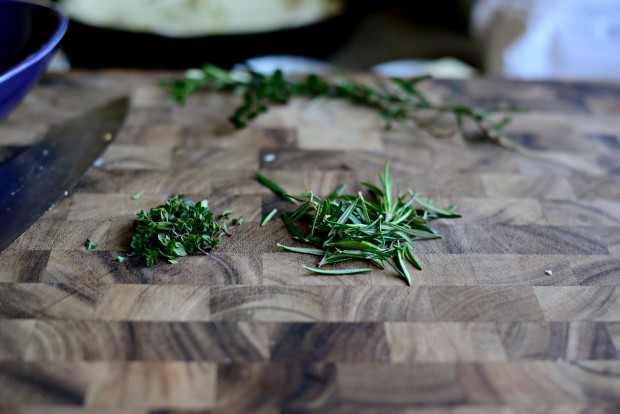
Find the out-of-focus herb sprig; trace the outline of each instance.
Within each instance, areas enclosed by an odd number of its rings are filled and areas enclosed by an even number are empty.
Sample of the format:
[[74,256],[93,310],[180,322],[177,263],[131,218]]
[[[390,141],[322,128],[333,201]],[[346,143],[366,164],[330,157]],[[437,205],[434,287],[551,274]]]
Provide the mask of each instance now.
[[[135,232],[131,241],[131,254],[140,257],[145,263],[148,268],[156,264],[160,259],[164,259],[173,264],[177,263],[180,258],[188,255],[207,254],[221,244],[220,237],[227,233],[225,221],[221,224],[215,219],[213,211],[209,209],[208,203],[206,199],[196,203],[191,200],[185,200],[176,195],[163,204],[148,210],[140,210],[134,224]],[[226,220],[231,211],[226,210],[225,214],[220,215],[220,220]],[[241,224],[237,218],[237,222],[232,224]]]
[[238,129],[244,128],[259,115],[267,111],[270,105],[287,103],[292,97],[322,97],[347,99],[357,104],[378,110],[385,122],[387,129],[391,128],[393,122],[410,119],[422,126],[426,126],[419,116],[423,113],[434,115],[451,114],[455,118],[457,128],[465,135],[466,121],[471,121],[478,129],[482,138],[512,149],[516,149],[516,144],[503,136],[501,132],[511,121],[510,113],[522,111],[514,108],[494,109],[487,109],[471,106],[433,103],[425,93],[418,88],[418,84],[432,77],[423,76],[406,79],[393,77],[386,80],[376,78],[373,85],[346,79],[328,79],[312,74],[300,81],[289,79],[279,70],[270,75],[261,74],[251,70],[244,71],[236,70],[228,71],[214,65],[208,64],[198,71],[191,71],[192,75],[182,79],[162,82],[162,86],[167,89],[176,101],[183,103],[197,90],[204,89],[219,91],[233,91],[243,96],[243,102],[229,118],[231,123]]
[[462,217],[455,212],[456,205],[443,209],[434,205],[431,200],[424,200],[421,194],[410,190],[394,197],[389,162],[386,162],[384,174],[379,174],[381,186],[366,182],[361,183],[375,197],[373,201],[366,200],[360,191],[357,195],[344,195],[346,185],[341,185],[330,195],[323,200],[312,192],[305,192],[297,196],[292,195],[259,173],[256,174],[257,180],[277,194],[293,202],[303,202],[296,210],[284,213],[282,217],[286,226],[293,237],[303,242],[316,246],[311,248],[297,247],[278,244],[281,249],[299,253],[322,256],[317,269],[305,266],[307,270],[322,274],[348,274],[368,272],[373,268],[340,269],[332,270],[320,269],[324,265],[333,264],[353,260],[367,260],[383,269],[386,263],[397,271],[409,286],[413,282],[405,262],[409,261],[415,268],[422,269],[413,254],[414,242],[418,240],[441,238],[429,225],[430,220],[441,218],[452,219]]

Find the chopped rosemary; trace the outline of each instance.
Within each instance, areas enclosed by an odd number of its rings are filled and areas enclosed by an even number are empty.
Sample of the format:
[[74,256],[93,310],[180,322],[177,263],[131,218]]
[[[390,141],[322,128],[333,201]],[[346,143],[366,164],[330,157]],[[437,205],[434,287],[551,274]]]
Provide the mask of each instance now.
[[307,270],[323,274],[348,274],[372,271],[372,268],[327,270],[319,268],[325,265],[340,263],[352,260],[364,260],[384,269],[387,262],[410,286],[412,282],[406,261],[418,269],[422,268],[413,255],[414,242],[418,240],[440,238],[439,234],[427,224],[432,220],[440,218],[452,219],[462,217],[455,212],[456,205],[443,209],[436,206],[429,200],[424,200],[420,193],[410,191],[394,196],[389,162],[386,162],[384,173],[379,175],[380,187],[370,183],[362,183],[373,197],[372,201],[366,199],[360,191],[357,195],[344,195],[345,185],[340,185],[329,197],[323,199],[311,192],[301,193],[299,197],[294,197],[259,173],[255,174],[258,181],[279,195],[287,199],[304,202],[296,209],[285,213],[281,216],[287,228],[294,238],[314,246],[310,248],[289,246],[278,243],[278,247],[291,252],[322,256],[317,269],[305,266]]
[[509,113],[522,111],[516,108],[486,109],[477,107],[454,104],[434,103],[417,85],[431,78],[429,75],[407,79],[394,77],[387,80],[376,78],[373,84],[360,82],[348,79],[327,79],[312,73],[302,80],[287,79],[279,69],[271,75],[261,74],[251,70],[245,71],[234,70],[228,71],[214,65],[207,64],[197,71],[199,77],[194,76],[183,79],[164,81],[161,84],[177,102],[184,103],[196,90],[205,89],[220,91],[233,91],[242,95],[243,102],[228,119],[238,129],[244,128],[259,115],[267,111],[270,105],[287,103],[292,97],[306,97],[310,98],[323,97],[346,99],[356,104],[376,109],[384,120],[387,129],[391,128],[393,122],[409,119],[433,132],[419,116],[422,112],[430,115],[441,114],[448,114],[454,117],[457,128],[465,135],[465,121],[468,120],[478,128],[482,138],[512,149],[518,148],[516,144],[499,133],[512,121]]
[[178,262],[179,258],[189,255],[206,254],[220,245],[220,237],[224,234],[224,230],[217,222],[214,217],[214,213],[210,210],[206,199],[196,203],[190,200],[184,200],[175,195],[164,204],[147,210],[140,211],[134,223],[135,233],[132,238],[131,243],[132,255],[137,255],[144,261],[147,267],[157,264],[160,259],[165,259],[174,264]]

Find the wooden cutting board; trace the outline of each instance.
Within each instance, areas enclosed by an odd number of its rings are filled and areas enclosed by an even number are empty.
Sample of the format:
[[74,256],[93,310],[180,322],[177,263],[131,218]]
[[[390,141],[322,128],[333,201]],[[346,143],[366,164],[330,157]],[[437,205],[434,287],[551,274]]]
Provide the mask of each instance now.
[[[200,93],[183,108],[168,101],[156,84],[165,74],[111,71],[70,73],[46,78],[9,119],[0,123],[0,161],[39,139],[51,123],[60,122],[123,93],[132,95],[132,109],[124,129],[95,166],[89,170],[73,191],[0,256],[0,405],[9,411],[20,406],[26,412],[239,412],[286,412],[409,413],[415,408],[431,413],[609,412],[620,404],[620,90],[619,86],[557,83],[521,83],[482,79],[463,82],[433,82],[426,87],[434,97],[456,96],[467,103],[488,106],[511,104],[531,109],[513,121],[506,133],[532,151],[526,155],[458,137],[439,139],[410,124],[385,131],[377,114],[339,101],[294,101],[259,118],[249,129],[237,133],[225,120],[240,100],[230,95]],[[315,265],[315,258],[279,251],[276,242],[292,242],[279,219],[259,228],[260,221],[273,208],[289,207],[253,179],[258,170],[293,193],[307,188],[324,195],[343,182],[356,192],[360,181],[373,181],[387,159],[391,161],[394,179],[399,189],[421,191],[440,204],[459,203],[462,219],[436,223],[443,239],[418,243],[416,253],[425,270],[413,272],[414,286],[408,288],[391,270],[339,277],[309,275],[301,265]],[[127,252],[135,213],[160,203],[176,192],[193,199],[207,198],[217,213],[227,208],[247,219],[213,254],[145,269],[137,260],[119,264],[112,259]],[[94,251],[83,248],[87,238],[99,245]],[[140,201],[130,197],[144,191]]]

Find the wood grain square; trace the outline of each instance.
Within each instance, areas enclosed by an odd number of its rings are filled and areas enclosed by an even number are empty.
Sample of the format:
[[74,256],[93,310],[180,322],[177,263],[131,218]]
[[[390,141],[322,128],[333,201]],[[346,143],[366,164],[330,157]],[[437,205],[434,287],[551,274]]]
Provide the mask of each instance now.
[[382,287],[314,286],[283,287],[277,286],[266,286],[264,287],[212,287],[211,292],[211,320],[245,320],[294,322],[315,321],[344,322],[399,321],[434,321],[434,317],[427,290],[423,288]]
[[620,322],[616,321],[618,322],[612,322],[604,323],[604,324],[609,335],[617,351],[620,352]]
[[599,286],[580,286],[578,287],[533,287],[535,293],[547,321],[616,321],[620,319],[620,292],[617,287]]
[[390,351],[392,363],[417,362],[455,362],[496,361],[507,360],[495,323],[425,323],[417,322],[411,323],[391,322],[385,324],[386,333]]
[[0,318],[29,319],[33,318],[42,319],[88,319],[94,317],[95,306],[99,293],[97,288],[90,285],[72,286],[59,283],[45,284],[22,284],[13,283],[9,284],[0,284]]
[[215,361],[226,364],[237,362],[255,362],[269,359],[269,345],[268,340],[273,330],[271,326],[254,324],[220,322],[216,323],[204,322],[133,322],[128,325],[135,342],[134,352],[131,356],[132,360],[151,361]]
[[165,171],[150,171],[144,170],[140,171],[110,170],[91,166],[79,180],[74,188],[74,193],[124,193],[130,196],[142,191],[149,193],[167,193],[163,185],[170,172]]
[[[436,199],[439,197],[445,198],[448,203],[454,203],[457,198],[483,198],[486,194],[480,178],[480,174],[474,173],[466,173],[449,176],[440,175],[436,176],[433,180],[429,180],[424,174],[413,174],[411,169],[403,170],[392,176],[394,185],[401,193],[409,189],[415,192],[421,192],[424,197]],[[415,169],[415,164],[409,167]]]
[[95,318],[102,320],[149,320],[154,321],[161,320],[172,321],[209,320],[209,309],[210,291],[208,287],[202,287],[178,285],[120,285],[107,285],[101,292],[96,305]]
[[[115,219],[135,218],[138,212],[145,209],[147,210],[164,202],[161,196],[152,194],[143,194],[139,200],[132,200],[133,195],[125,194],[105,194],[77,193],[72,196],[72,202],[69,211],[68,220],[77,221],[83,221]],[[110,209],[108,202],[114,205],[114,209]]]
[[171,167],[172,161],[172,148],[169,146],[148,146],[129,144],[119,144],[110,147],[103,153],[100,168],[115,170],[165,170]]
[[[132,265],[132,274],[140,274],[150,283],[160,285],[194,285],[198,286],[209,285],[263,285],[263,274],[261,258],[259,254],[222,253],[228,248],[224,246],[207,255],[200,255],[188,257],[174,265],[162,263],[159,271],[155,273],[145,269],[142,263],[136,263]],[[222,244],[226,245],[229,240],[225,239]],[[135,270],[136,266],[141,270]]]
[[566,177],[576,175],[605,176],[610,173],[610,169],[606,166],[601,164],[599,158],[599,154],[585,153],[573,153],[562,151],[555,151],[551,152],[541,152],[531,153],[527,156],[522,156],[517,159],[518,169],[523,175],[534,175],[538,176],[551,175],[561,177]]
[[[567,259],[561,255],[515,255],[511,254],[501,255],[459,254],[430,254],[420,253],[416,256],[423,269],[412,273],[414,284],[424,286],[545,286],[554,285],[563,286],[579,284],[575,277]],[[547,274],[545,270],[551,270],[552,274]]]
[[454,405],[466,403],[468,399],[467,393],[461,381],[455,364],[424,363],[406,364],[367,364],[339,363],[337,367],[338,382],[340,398],[345,402],[363,406],[370,404],[382,404],[396,406],[421,406],[435,404]]
[[128,324],[111,322],[66,320],[37,320],[33,332],[24,348],[23,360],[35,362],[40,361],[56,362],[73,361],[105,361],[112,360],[121,361],[133,359],[135,354],[135,338],[134,333]]
[[193,362],[189,363],[175,362],[160,363],[156,362],[124,362],[116,363],[100,362],[92,365],[93,375],[92,382],[88,388],[85,402],[88,407],[112,408],[123,407],[169,408],[174,407],[182,409],[201,409],[213,407],[215,403],[216,375],[216,369],[215,364],[207,362]]
[[620,226],[606,226],[597,228],[599,238],[606,246],[611,255],[620,256]]
[[39,280],[48,262],[50,254],[50,250],[20,250],[5,250],[0,256],[0,283],[13,282],[22,282],[22,283]]
[[600,323],[580,322],[560,322],[542,323],[523,322],[505,323],[498,323],[498,329],[507,355],[510,360],[601,360],[619,359],[619,355],[604,324]]
[[335,130],[348,129],[369,130],[374,131],[382,129],[384,125],[380,116],[370,108],[366,108],[360,105],[356,105],[341,99],[337,100],[324,99],[314,100],[300,100],[293,103],[293,107],[298,108],[299,122],[297,125],[301,128],[315,126]]
[[32,320],[14,320],[6,319],[4,320],[0,320],[0,361],[7,360],[18,360],[23,358],[25,350],[25,347],[31,336],[35,328],[36,321]]
[[462,219],[456,220],[441,220],[442,224],[449,225],[460,223],[491,225],[499,224],[514,225],[529,225],[533,224],[544,225],[548,223],[540,204],[538,200],[530,199],[518,199],[504,198],[500,199],[490,198],[457,198],[448,200],[436,199],[435,203],[440,206],[448,206],[452,204],[458,204],[457,212],[462,215]]
[[304,363],[345,361],[343,362],[386,362],[390,360],[390,352],[383,323],[348,323],[344,324],[332,323],[295,323],[291,324],[279,324],[271,336],[271,360]]
[[119,408],[115,409],[97,408],[89,408],[61,405],[38,405],[28,406],[26,405],[22,407],[17,407],[12,411],[8,411],[14,414],[92,414],[150,414],[153,412],[146,408]]
[[602,227],[607,226],[620,226],[620,204],[616,202],[607,200],[589,200],[585,201],[567,200],[542,200],[541,205],[545,217],[550,224],[562,226],[598,226]]
[[183,128],[180,126],[173,123],[154,123],[147,125],[143,125],[132,134],[134,137],[133,144],[148,146],[153,146],[174,147],[180,143],[183,132]]
[[[299,150],[279,149],[270,152],[275,155],[275,159],[270,162],[261,161],[260,170],[300,171],[333,170],[356,171],[362,171],[366,170],[370,171],[373,177],[384,168],[384,164],[385,160],[378,158],[376,153],[364,151],[351,151]],[[292,191],[289,187],[283,186],[284,182],[278,181],[279,184],[288,190]]]
[[566,178],[550,174],[542,175],[508,174],[487,173],[479,175],[487,195],[493,198],[497,198],[501,199],[510,198],[561,199],[574,199],[575,196]]
[[125,265],[114,260],[118,256],[125,256],[126,252],[99,250],[90,251],[82,250],[52,250],[47,265],[37,281],[45,283],[83,284],[138,284],[151,283],[152,275],[142,269],[142,265],[137,258],[131,258]]
[[194,194],[199,198],[207,198],[210,202],[213,197],[222,198],[234,196],[249,195],[253,195],[259,192],[260,188],[258,183],[254,177],[256,170],[248,166],[248,168],[232,170],[219,170],[211,172],[206,177],[204,167],[197,167],[177,169],[167,174],[160,182],[165,191],[160,191],[160,194],[171,194],[175,193],[182,194]]
[[575,256],[570,258],[571,267],[574,274],[580,285],[587,286],[620,286],[620,257],[613,255],[606,256]]
[[10,246],[8,250],[74,250],[85,249],[85,244],[87,239],[97,243],[100,248],[106,248],[104,241],[109,237],[110,221],[75,221],[39,220],[27,230]]
[[433,321],[435,318],[429,295],[428,289],[423,287],[383,286],[373,287],[369,286],[351,287],[326,287],[319,288],[323,293],[327,295],[324,306],[325,312],[325,320],[333,322],[344,321]]
[[543,314],[534,294],[533,288],[529,287],[441,287],[436,286],[428,288],[435,316],[438,321],[455,322],[514,321],[532,321],[543,320]]
[[566,375],[574,379],[579,385],[582,392],[590,403],[615,404],[620,398],[620,361],[579,361],[571,364],[566,367]]
[[569,404],[582,404],[588,402],[577,380],[570,375],[571,371],[568,364],[544,361],[534,361],[532,362],[487,362],[475,364],[461,364],[458,368],[460,377],[471,401],[480,404],[505,404],[531,410],[541,407]]
[[439,224],[434,226],[436,231],[444,237],[439,242],[419,244],[421,253],[425,251],[427,247],[433,252],[441,252],[459,254],[523,254],[527,255],[542,254],[547,255],[600,254],[609,254],[609,251],[593,227],[585,226],[575,226],[567,227],[561,226],[515,225],[459,224],[445,225]]
[[335,367],[331,364],[320,363],[312,364],[307,364],[280,362],[219,365],[217,379],[217,412],[233,413],[262,412],[295,412],[299,410],[312,409],[324,410],[331,405],[338,397],[338,380]]
[[134,107],[132,102],[132,106],[125,120],[123,127],[119,132],[118,136],[115,140],[122,144],[134,144],[135,142],[134,138],[137,134],[137,132],[151,125],[166,124],[173,124],[173,106],[169,105],[159,105],[155,107],[145,107],[147,108]]
[[269,347],[268,340],[272,330],[269,326],[231,323],[173,322],[127,322],[77,321],[38,321],[34,332],[27,344],[22,359],[34,361],[217,361],[222,363],[263,361],[269,358]]
[[620,178],[616,176],[599,176],[575,175],[566,178],[576,197],[580,200],[596,199],[611,200],[620,200]]
[[236,287],[211,287],[211,298],[210,307],[212,321],[306,321],[321,320],[324,314],[322,292],[317,292],[301,287],[287,287],[283,288],[269,287],[253,287],[240,286]]
[[0,361],[0,408],[36,405],[60,405],[68,407],[73,406],[80,407],[85,402],[87,389],[92,375],[91,367],[83,363],[34,363],[7,361]]
[[356,150],[373,151],[380,151],[384,148],[379,131],[368,131],[355,128],[342,128],[335,130],[328,127],[312,125],[314,126],[303,126],[298,128],[299,148],[303,150],[315,150],[338,151],[356,148]]

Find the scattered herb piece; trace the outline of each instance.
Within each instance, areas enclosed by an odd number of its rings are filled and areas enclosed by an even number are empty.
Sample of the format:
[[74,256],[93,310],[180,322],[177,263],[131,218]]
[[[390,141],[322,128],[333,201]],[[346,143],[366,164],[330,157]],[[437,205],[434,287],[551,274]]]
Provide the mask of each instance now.
[[144,191],[140,191],[142,192],[139,192],[135,194],[131,197],[133,201],[134,200],[138,200],[141,199],[142,195],[143,197]]
[[415,246],[414,242],[418,240],[440,238],[439,234],[427,224],[432,220],[440,218],[452,219],[461,217],[455,211],[456,205],[443,209],[436,206],[429,200],[424,200],[421,194],[410,190],[394,197],[389,162],[386,162],[384,173],[379,175],[380,187],[370,183],[362,183],[375,200],[367,200],[360,191],[357,195],[344,195],[345,185],[340,185],[328,198],[322,199],[311,192],[301,193],[299,197],[294,197],[259,173],[256,174],[257,180],[285,199],[304,201],[296,210],[283,213],[282,218],[287,228],[294,238],[317,247],[307,248],[278,244],[278,247],[291,252],[322,256],[317,269],[305,266],[307,270],[324,274],[347,274],[371,271],[373,268],[327,270],[319,268],[325,265],[345,262],[351,260],[366,260],[384,270],[386,263],[391,267],[411,286],[412,280],[406,264],[408,260],[416,269],[422,269],[412,253]]
[[243,215],[240,216],[231,220],[231,224],[234,226],[242,224],[244,220],[245,219]]
[[503,108],[485,109],[477,107],[452,104],[435,104],[417,85],[431,78],[430,76],[423,76],[407,79],[393,77],[386,81],[376,78],[374,84],[369,84],[347,79],[329,80],[312,73],[300,81],[289,79],[279,70],[270,75],[261,74],[251,70],[245,71],[234,70],[228,71],[214,65],[206,64],[201,70],[193,71],[193,76],[184,79],[161,82],[162,86],[169,91],[173,99],[182,104],[198,89],[208,89],[218,91],[233,91],[243,96],[243,102],[228,119],[238,129],[244,128],[259,115],[267,111],[270,105],[287,103],[292,97],[306,97],[310,98],[323,97],[346,99],[356,104],[376,109],[384,120],[387,129],[391,128],[393,122],[409,119],[433,132],[419,116],[424,113],[431,115],[449,114],[454,118],[458,129],[465,135],[465,121],[468,120],[478,128],[482,138],[512,149],[517,148],[516,144],[499,134],[512,120],[508,114],[523,111],[515,108]]
[[124,257],[119,255],[120,256],[117,256],[114,260],[117,262],[121,263],[125,263],[127,260],[128,259]]
[[220,218],[222,219],[226,219],[231,214],[231,210],[227,209],[220,214]]
[[303,267],[308,270],[317,273],[321,274],[334,275],[340,275],[351,274],[366,273],[375,270],[371,268],[363,268],[347,269],[329,270],[312,268],[304,265]]
[[95,249],[98,245],[93,242],[89,239],[86,240],[85,246],[87,250],[91,250]]
[[261,223],[261,227],[263,227],[277,214],[278,210],[274,208],[264,219]]
[[190,200],[184,200],[175,195],[164,204],[147,210],[140,211],[134,223],[135,233],[132,238],[131,245],[132,253],[142,258],[148,268],[156,264],[161,259],[165,259],[172,264],[177,263],[179,258],[189,255],[206,254],[220,245],[220,238],[225,232],[215,219],[206,199],[196,203]]

